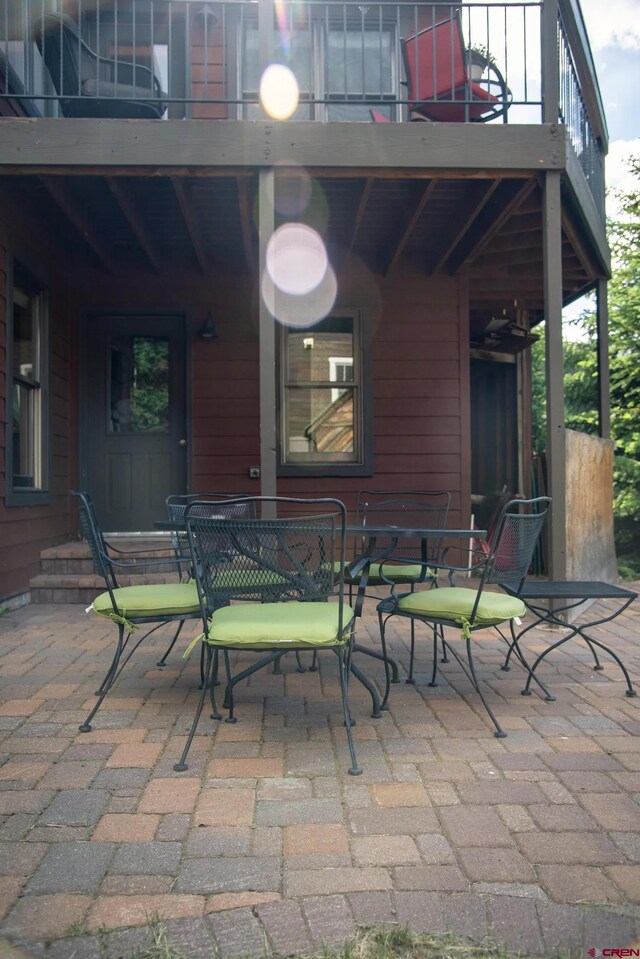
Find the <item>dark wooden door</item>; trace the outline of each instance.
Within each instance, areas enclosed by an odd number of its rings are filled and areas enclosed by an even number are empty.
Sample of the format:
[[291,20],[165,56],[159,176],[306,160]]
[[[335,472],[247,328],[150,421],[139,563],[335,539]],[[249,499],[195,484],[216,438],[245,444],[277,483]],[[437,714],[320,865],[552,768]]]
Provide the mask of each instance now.
[[166,495],[186,491],[187,465],[184,319],[178,316],[129,316],[90,316],[87,320],[84,355],[85,368],[82,429],[82,486],[92,494],[101,528],[107,531],[152,531],[154,522],[164,516]]
[[515,363],[494,362],[480,359],[471,359],[471,387],[472,493],[484,498],[474,508],[476,524],[480,528],[488,523],[497,495],[503,490],[514,493],[518,492],[518,425],[517,370]]

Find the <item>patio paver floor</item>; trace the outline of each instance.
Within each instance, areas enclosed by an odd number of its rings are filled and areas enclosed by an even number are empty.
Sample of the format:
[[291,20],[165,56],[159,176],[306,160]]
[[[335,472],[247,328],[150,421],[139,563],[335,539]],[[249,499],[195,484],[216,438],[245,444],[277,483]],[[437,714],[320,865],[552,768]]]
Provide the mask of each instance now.
[[[334,657],[321,657],[321,672],[297,672],[294,656],[285,657],[281,676],[263,671],[236,690],[238,724],[217,723],[204,714],[184,774],[174,772],[198,696],[198,654],[185,661],[176,647],[165,670],[155,665],[171,632],[167,626],[139,649],[95,718],[93,732],[79,733],[109,659],[116,630],[77,606],[31,606],[0,617],[0,936],[25,955],[50,959],[106,959],[129,954],[146,939],[150,916],[161,916],[170,942],[194,958],[217,952],[223,957],[302,952],[349,937],[356,924],[409,923],[416,931],[460,933],[478,942],[491,938],[535,954],[637,946],[640,923],[640,698],[628,698],[618,666],[605,659],[605,671],[594,672],[588,648],[573,641],[550,656],[542,673],[558,700],[520,696],[524,674],[519,667],[502,672],[502,646],[490,631],[479,633],[474,647],[493,708],[509,737],[497,740],[479,701],[454,661],[442,667],[437,688],[430,688],[430,640],[420,632],[415,687],[404,683],[408,661],[408,624],[398,620],[387,632],[404,681],[393,687],[389,712],[375,721],[367,692],[354,679],[350,692],[361,777],[351,777]],[[636,603],[603,630],[640,686],[640,604]],[[358,634],[359,643],[376,643],[375,603],[368,603]],[[529,633],[527,652],[541,651],[549,641],[548,629]],[[366,674],[381,681],[381,664],[359,656]]]

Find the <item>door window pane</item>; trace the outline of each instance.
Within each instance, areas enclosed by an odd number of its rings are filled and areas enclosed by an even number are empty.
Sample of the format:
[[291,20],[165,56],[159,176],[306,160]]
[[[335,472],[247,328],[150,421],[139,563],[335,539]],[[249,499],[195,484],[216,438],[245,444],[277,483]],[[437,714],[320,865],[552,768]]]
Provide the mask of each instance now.
[[108,383],[109,383],[107,420],[109,433],[169,433],[169,342],[167,338],[118,335],[110,338]]

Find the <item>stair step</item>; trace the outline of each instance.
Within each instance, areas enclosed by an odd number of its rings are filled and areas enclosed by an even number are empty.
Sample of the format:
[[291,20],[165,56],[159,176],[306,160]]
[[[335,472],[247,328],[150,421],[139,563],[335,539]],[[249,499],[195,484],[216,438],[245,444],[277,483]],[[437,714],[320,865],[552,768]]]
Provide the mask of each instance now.
[[[31,602],[35,604],[80,603],[88,605],[101,593],[106,589],[104,579],[92,573],[83,575],[71,574],[47,574],[43,573],[33,578],[30,583]],[[173,583],[177,582],[177,573],[173,571],[158,573],[149,573],[143,576],[124,575],[119,577],[119,583],[122,587],[136,585]]]
[[[73,541],[42,550],[40,560],[40,574],[32,579],[30,585],[31,603],[83,603],[87,605],[106,588],[103,577],[97,575],[88,545],[83,541]],[[173,553],[169,537],[122,536],[114,540],[111,544],[126,555],[113,555],[120,562],[144,562],[150,559],[173,559]],[[176,582],[178,578],[177,566],[162,564],[151,564],[135,574],[116,568],[116,575],[121,586]],[[145,550],[154,550],[153,558],[146,554]]]

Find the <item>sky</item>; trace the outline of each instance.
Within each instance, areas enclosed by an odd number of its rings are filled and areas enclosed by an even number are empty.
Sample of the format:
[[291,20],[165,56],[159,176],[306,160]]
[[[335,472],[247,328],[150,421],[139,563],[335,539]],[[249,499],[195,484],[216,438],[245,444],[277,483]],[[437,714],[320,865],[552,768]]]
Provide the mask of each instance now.
[[[635,185],[625,162],[629,155],[640,156],[640,107],[637,93],[640,88],[640,0],[580,0],[594,59],[604,106],[609,135],[609,152],[606,159],[605,171],[607,187],[627,191]],[[615,215],[615,202],[610,195],[607,200],[607,213]]]

